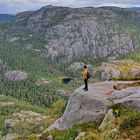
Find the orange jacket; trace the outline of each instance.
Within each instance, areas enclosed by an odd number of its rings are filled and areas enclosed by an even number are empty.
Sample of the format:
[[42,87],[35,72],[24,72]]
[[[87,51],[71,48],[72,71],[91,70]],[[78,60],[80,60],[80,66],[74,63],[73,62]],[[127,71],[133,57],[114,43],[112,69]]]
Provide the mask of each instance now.
[[88,77],[88,69],[86,68],[85,67],[83,75],[84,79],[87,79]]

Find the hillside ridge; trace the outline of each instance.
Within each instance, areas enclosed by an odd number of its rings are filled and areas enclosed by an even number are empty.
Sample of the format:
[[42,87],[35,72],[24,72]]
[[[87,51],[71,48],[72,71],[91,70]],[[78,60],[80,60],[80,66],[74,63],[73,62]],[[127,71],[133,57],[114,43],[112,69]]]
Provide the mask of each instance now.
[[128,54],[136,50],[140,45],[140,39],[139,35],[140,29],[140,14],[134,12],[127,9],[115,7],[106,7],[94,8],[90,7],[82,8],[69,8],[65,7],[45,6],[38,10],[33,12],[29,12],[21,13],[17,15],[14,22],[17,26],[28,29],[34,32],[39,32],[43,36],[42,38],[44,42],[44,47],[42,50],[42,55],[44,58],[48,58],[52,60],[56,60],[59,62],[67,62],[76,59],[90,57],[94,59],[107,58],[112,57],[118,58],[119,56]]

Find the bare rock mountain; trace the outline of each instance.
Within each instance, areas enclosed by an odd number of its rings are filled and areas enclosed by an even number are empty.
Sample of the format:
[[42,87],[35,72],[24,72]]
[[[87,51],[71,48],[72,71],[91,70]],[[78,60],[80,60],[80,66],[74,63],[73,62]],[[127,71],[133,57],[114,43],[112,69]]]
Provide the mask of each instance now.
[[42,55],[47,58],[59,60],[64,61],[69,61],[75,58],[87,57],[98,58],[104,58],[112,56],[116,57],[127,54],[135,50],[139,46],[140,42],[140,14],[129,10],[120,8],[112,7],[108,7],[94,8],[90,7],[84,8],[74,8],[62,7],[46,6],[34,12],[27,12],[18,14],[14,22],[19,26],[29,29],[35,32],[39,32],[43,37],[45,43],[42,51]]

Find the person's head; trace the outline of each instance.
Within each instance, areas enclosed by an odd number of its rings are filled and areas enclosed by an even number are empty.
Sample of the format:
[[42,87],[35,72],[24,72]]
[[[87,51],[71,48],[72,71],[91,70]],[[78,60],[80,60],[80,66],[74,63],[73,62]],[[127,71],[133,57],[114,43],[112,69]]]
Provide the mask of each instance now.
[[84,65],[84,69],[88,68],[86,67],[88,66]]

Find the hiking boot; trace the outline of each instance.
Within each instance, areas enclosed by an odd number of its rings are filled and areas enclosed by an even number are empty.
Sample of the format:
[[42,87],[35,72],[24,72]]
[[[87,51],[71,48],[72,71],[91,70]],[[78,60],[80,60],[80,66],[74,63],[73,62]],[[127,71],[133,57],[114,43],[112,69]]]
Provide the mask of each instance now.
[[88,91],[88,89],[83,90],[86,91]]

